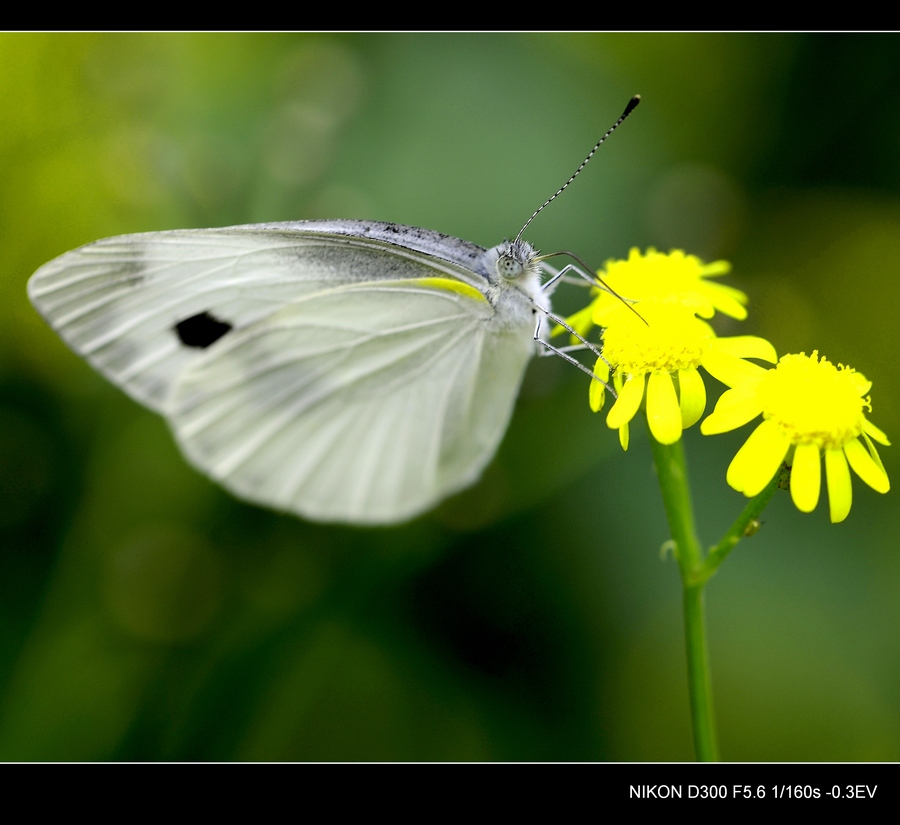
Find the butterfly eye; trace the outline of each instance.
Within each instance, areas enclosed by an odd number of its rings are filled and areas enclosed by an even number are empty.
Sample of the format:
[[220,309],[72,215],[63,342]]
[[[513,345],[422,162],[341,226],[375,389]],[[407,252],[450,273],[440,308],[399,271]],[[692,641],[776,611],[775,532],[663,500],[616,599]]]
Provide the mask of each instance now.
[[522,262],[516,259],[509,254],[502,254],[497,260],[496,268],[499,274],[506,280],[514,280],[520,277],[524,270]]

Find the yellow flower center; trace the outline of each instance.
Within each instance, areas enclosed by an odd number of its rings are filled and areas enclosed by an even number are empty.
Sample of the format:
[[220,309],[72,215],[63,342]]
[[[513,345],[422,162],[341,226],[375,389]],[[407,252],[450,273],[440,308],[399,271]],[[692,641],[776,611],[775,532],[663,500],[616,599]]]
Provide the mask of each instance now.
[[869,403],[861,397],[871,384],[853,369],[834,365],[814,352],[811,356],[793,354],[784,356],[778,363],[775,369],[769,370],[761,380],[757,390],[757,396],[763,408],[763,416],[777,422],[795,444],[812,443],[822,447],[841,447],[861,434],[864,420],[863,410]]
[[611,365],[627,375],[637,375],[658,371],[673,372],[684,369],[695,368],[699,365],[707,342],[716,336],[708,325],[694,316],[693,312],[676,301],[663,301],[652,299],[633,305],[639,316],[621,304],[615,318],[606,329],[603,336],[603,354]]

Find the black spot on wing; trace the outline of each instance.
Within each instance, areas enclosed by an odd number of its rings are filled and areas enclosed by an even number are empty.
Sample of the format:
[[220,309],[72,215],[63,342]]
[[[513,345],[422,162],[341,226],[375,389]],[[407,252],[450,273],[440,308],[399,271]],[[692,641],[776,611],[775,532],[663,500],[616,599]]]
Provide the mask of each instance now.
[[200,348],[207,348],[222,337],[232,329],[232,325],[226,322],[218,320],[208,312],[204,312],[181,321],[175,325],[174,329],[182,344],[189,347]]

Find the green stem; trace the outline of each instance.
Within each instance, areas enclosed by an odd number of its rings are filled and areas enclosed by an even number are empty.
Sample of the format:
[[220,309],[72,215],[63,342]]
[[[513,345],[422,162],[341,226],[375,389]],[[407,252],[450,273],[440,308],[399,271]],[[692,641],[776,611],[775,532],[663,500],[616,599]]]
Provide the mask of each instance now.
[[718,761],[718,750],[716,742],[704,609],[703,588],[706,580],[694,581],[694,577],[704,561],[702,547],[697,538],[683,446],[681,440],[671,445],[660,445],[651,434],[650,440],[665,509],[675,547],[683,584],[683,597],[689,692],[696,754],[699,761]]
[[692,586],[703,585],[717,570],[720,565],[741,539],[747,535],[778,487],[781,482],[781,473],[777,473],[764,489],[747,504],[734,523],[718,544],[711,548],[705,560],[694,570],[690,574],[687,581]]
[[689,687],[695,749],[698,761],[708,762],[719,760],[716,736],[704,608],[703,585],[690,587],[685,585],[683,595],[685,634]]

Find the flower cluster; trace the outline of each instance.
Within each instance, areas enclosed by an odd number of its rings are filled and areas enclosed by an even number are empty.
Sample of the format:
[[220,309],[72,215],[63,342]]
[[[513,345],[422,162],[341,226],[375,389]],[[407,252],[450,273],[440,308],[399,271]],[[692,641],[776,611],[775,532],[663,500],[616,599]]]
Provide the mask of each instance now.
[[[699,421],[706,408],[706,389],[699,367],[729,387],[700,428],[705,435],[720,433],[745,425],[761,414],[763,419],[732,461],[725,478],[731,486],[749,496],[759,495],[786,461],[792,466],[791,494],[800,511],[811,512],[819,502],[821,483],[821,461],[824,456],[831,520],[837,523],[848,516],[852,499],[849,468],[875,490],[886,493],[890,483],[872,441],[888,445],[887,437],[865,417],[864,410],[872,411],[868,393],[872,385],[860,373],[813,355],[787,355],[779,360],[771,343],[755,336],[718,337],[706,321],[719,312],[739,320],[746,318],[746,296],[738,290],[706,279],[727,273],[731,268],[724,260],[708,264],[678,250],[668,254],[632,249],[626,261],[609,261],[599,275],[604,288],[596,289],[591,304],[567,320],[583,336],[594,326],[602,327],[603,356],[596,361],[589,401],[595,412],[604,408],[606,384],[612,383],[618,397],[606,416],[607,426],[618,430],[623,449],[628,447],[630,421],[644,407],[652,436],[663,445],[677,442],[683,430]],[[754,361],[775,365],[767,370]]]

